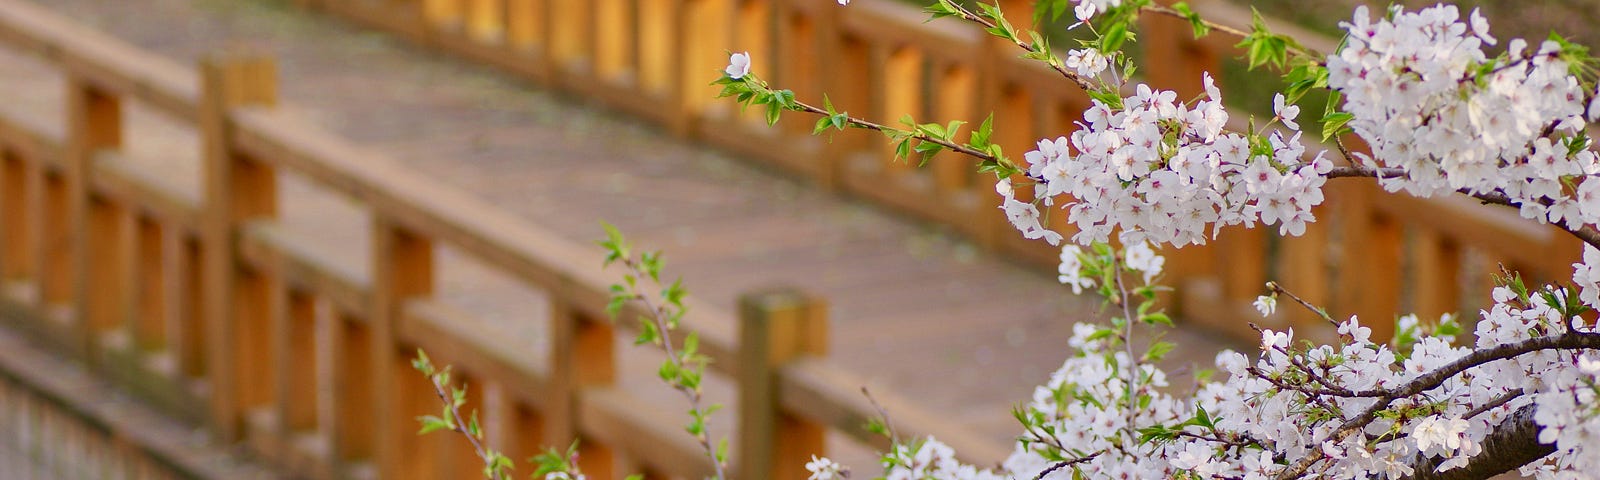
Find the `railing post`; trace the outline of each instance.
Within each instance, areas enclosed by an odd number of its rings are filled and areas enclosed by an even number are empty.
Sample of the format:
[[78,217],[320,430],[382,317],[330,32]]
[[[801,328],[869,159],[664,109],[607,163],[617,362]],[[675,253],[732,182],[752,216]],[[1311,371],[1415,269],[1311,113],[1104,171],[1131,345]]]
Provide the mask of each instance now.
[[[430,296],[434,292],[435,268],[433,241],[408,230],[381,216],[373,221],[372,241],[373,295],[369,320],[372,364],[376,395],[377,424],[376,433],[378,467],[381,479],[434,478],[438,474],[436,452],[427,451],[415,433],[415,416],[433,411],[436,403],[431,386],[423,375],[410,367],[410,355],[399,352],[398,328],[406,300]],[[425,404],[430,406],[425,409],[412,409]]]
[[[581,437],[579,425],[579,404],[581,392],[585,389],[609,385],[615,382],[615,374],[614,329],[610,323],[588,318],[559,299],[552,299],[550,335],[551,353],[550,396],[542,413],[545,429],[545,445],[559,449],[567,447]],[[614,478],[616,455],[612,448],[592,442],[580,442],[580,467],[590,478]]]
[[793,289],[778,289],[746,294],[740,298],[739,405],[739,454],[737,470],[740,479],[802,480],[806,477],[804,466],[812,454],[823,454],[825,429],[819,425],[783,413],[779,395],[778,372],[785,363],[806,355],[825,355],[827,350],[826,302]]
[[276,176],[272,168],[238,153],[233,147],[228,114],[233,107],[251,105],[270,106],[276,102],[275,65],[268,57],[216,58],[201,62],[202,94],[199,123],[203,148],[202,293],[207,335],[206,346],[210,392],[211,418],[219,436],[230,441],[240,439],[244,411],[248,406],[263,405],[271,401],[270,359],[251,356],[259,351],[266,352],[271,317],[266,313],[268,282],[239,265],[234,238],[239,225],[250,219],[276,216]]
[[121,292],[104,292],[101,288],[115,285],[90,285],[90,282],[116,281],[116,259],[90,257],[96,253],[114,253],[117,249],[121,233],[109,206],[94,204],[89,184],[93,159],[101,150],[118,148],[122,142],[121,104],[119,99],[80,78],[68,76],[66,97],[67,139],[64,171],[66,224],[55,224],[63,229],[46,233],[45,271],[47,275],[42,294],[46,305],[73,306],[71,326],[76,337],[67,341],[73,348],[86,356],[92,352],[93,338],[103,325],[112,321],[107,310]]

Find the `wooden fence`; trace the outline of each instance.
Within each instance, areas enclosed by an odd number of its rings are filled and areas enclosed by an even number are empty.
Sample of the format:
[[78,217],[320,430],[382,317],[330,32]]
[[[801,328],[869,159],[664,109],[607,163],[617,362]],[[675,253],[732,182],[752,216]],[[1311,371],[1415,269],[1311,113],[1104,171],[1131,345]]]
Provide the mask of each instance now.
[[[856,0],[847,8],[821,0],[301,0],[297,2],[396,33],[423,44],[477,59],[655,121],[671,131],[765,161],[827,185],[951,227],[986,247],[1053,267],[1057,252],[1041,242],[1024,240],[1004,220],[987,174],[978,174],[970,161],[947,152],[920,169],[893,160],[891,145],[880,135],[854,131],[812,138],[810,118],[792,118],[771,129],[756,115],[740,115],[730,102],[714,101],[714,81],[731,50],[751,52],[754,72],[781,88],[792,88],[803,101],[819,102],[824,91],[842,110],[887,123],[909,113],[922,120],[974,119],[993,111],[997,140],[1013,157],[1032,149],[1036,139],[1068,134],[1089,103],[1087,97],[1039,63],[1019,58],[1017,48],[956,20],[929,22],[916,6],[897,0]],[[1168,283],[1181,287],[1178,308],[1186,319],[1253,337],[1241,319],[1255,317],[1250,305],[1269,277],[1338,314],[1359,314],[1380,331],[1402,309],[1428,315],[1465,311],[1486,295],[1488,275],[1499,261],[1536,279],[1565,279],[1580,250],[1564,233],[1522,222],[1515,213],[1457,198],[1422,200],[1384,194],[1361,180],[1333,181],[1316,222],[1302,238],[1279,238],[1269,229],[1228,231],[1210,246],[1173,252]],[[1225,76],[1224,62],[1237,55],[1233,39],[1217,34],[1196,42],[1182,20],[1148,15],[1139,43],[1146,57],[1142,70],[1152,83],[1178,90],[1183,99],[1199,93],[1201,71]],[[1190,1],[1206,18],[1247,28],[1250,12],[1217,0]],[[1291,325],[1328,332],[1310,313],[1291,307],[1263,324],[1276,328]],[[1279,22],[1270,22],[1324,52],[1333,50],[1334,41]],[[999,0],[1018,25],[1027,24],[1030,0]]]
[[[682,428],[682,417],[622,391],[615,382],[615,328],[603,315],[614,274],[598,271],[599,249],[569,243],[475,199],[274,111],[276,67],[268,57],[218,57],[193,70],[135,48],[19,0],[0,0],[0,45],[37,56],[60,71],[68,86],[65,135],[20,118],[0,118],[0,273],[4,281],[3,304],[21,326],[179,415],[206,422],[218,439],[246,442],[260,456],[308,477],[469,478],[480,470],[463,442],[415,435],[415,416],[437,409],[430,385],[407,363],[418,347],[456,368],[498,449],[520,455],[582,439],[583,468],[596,478],[615,478],[635,469],[655,478],[699,478],[711,466]],[[822,434],[833,429],[881,447],[886,441],[861,429],[876,411],[857,390],[864,381],[819,358],[826,349],[825,303],[799,291],[750,292],[735,311],[695,303],[684,327],[698,332],[715,372],[737,383],[736,469],[739,478],[802,478],[810,454],[824,454]],[[531,316],[549,322],[550,355],[541,358],[491,345],[470,317],[435,296],[435,251],[446,246],[548,296],[551,307]],[[280,218],[279,174],[290,172],[361,204],[371,226],[370,256],[357,268],[343,268],[328,245],[299,240]],[[203,186],[185,189],[159,173],[129,167],[124,106],[141,104],[199,132]],[[903,433],[938,435],[978,462],[998,461],[1009,451],[885,391],[878,399],[894,412]],[[332,323],[321,339],[315,326]]]

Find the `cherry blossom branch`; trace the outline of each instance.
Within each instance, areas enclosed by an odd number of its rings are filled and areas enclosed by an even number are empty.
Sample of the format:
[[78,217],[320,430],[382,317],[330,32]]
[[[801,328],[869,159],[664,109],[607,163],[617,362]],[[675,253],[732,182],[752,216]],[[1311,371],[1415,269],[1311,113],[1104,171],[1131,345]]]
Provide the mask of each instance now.
[[[1089,91],[1094,89],[1092,84],[1088,80],[1074,72],[1065,68],[1061,61],[1055,57],[1053,52],[1042,52],[1050,56],[1050,60],[1043,61],[1062,76],[1084,91]],[[948,6],[952,7],[959,18],[973,22],[991,31],[998,28],[995,23],[974,13],[956,2],[947,2]],[[1036,53],[1034,47],[1014,38],[1009,38],[1016,46],[1030,53]]]
[[[997,157],[961,144],[945,140],[918,132],[899,129],[847,115],[846,122],[853,127],[882,132],[892,131],[906,134],[910,137],[926,142],[937,144],[947,149],[985,161],[998,161]],[[828,111],[810,104],[797,100],[793,102],[801,111],[823,116],[830,116]]]
[[1089,461],[1099,456],[1104,451],[1097,452],[1074,459],[1057,462],[1044,470],[1034,477],[1034,480],[1041,480],[1050,474],[1061,469],[1077,464]]
[[[1500,344],[1494,347],[1477,350],[1395,388],[1354,391],[1355,396],[1375,397],[1379,400],[1357,416],[1345,421],[1328,439],[1336,443],[1375,420],[1380,412],[1389,407],[1395,400],[1408,397],[1436,388],[1449,379],[1467,370],[1494,361],[1513,358],[1524,354],[1546,350],[1600,349],[1600,333],[1568,332],[1562,334],[1535,338],[1515,343]],[[1317,455],[1309,455],[1278,474],[1280,480],[1299,478],[1324,457]]]
[[1465,480],[1486,479],[1536,461],[1556,451],[1555,445],[1541,443],[1538,439],[1541,427],[1533,420],[1537,405],[1529,404],[1518,409],[1504,420],[1481,441],[1482,453],[1473,457],[1462,467],[1441,471],[1437,468],[1446,459],[1438,456],[1415,455],[1409,464],[1416,473],[1405,480]]
[[[1242,39],[1250,36],[1250,33],[1237,28],[1205,19],[1196,15],[1200,23],[1209,29],[1225,33],[1231,36]],[[1183,13],[1169,7],[1162,5],[1151,3],[1141,7],[1142,11],[1160,14],[1176,18],[1182,20],[1188,21],[1192,18]],[[1309,54],[1313,52],[1300,52]]]
[[1323,309],[1319,308],[1284,288],[1275,281],[1270,281],[1265,284],[1271,292],[1285,295],[1297,303],[1326,321],[1337,328],[1339,323],[1333,319]]

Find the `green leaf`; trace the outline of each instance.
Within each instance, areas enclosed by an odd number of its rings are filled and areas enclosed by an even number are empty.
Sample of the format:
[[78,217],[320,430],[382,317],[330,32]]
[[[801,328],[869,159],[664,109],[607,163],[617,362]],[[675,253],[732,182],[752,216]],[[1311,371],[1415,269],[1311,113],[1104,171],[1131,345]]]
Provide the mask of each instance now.
[[1347,124],[1353,119],[1353,114],[1342,112],[1333,111],[1322,117],[1322,141],[1327,142],[1330,138],[1348,132]]
[[421,423],[421,427],[417,435],[422,435],[441,430],[447,430],[451,428],[449,423],[439,417],[431,415],[423,415],[415,418]]
[[1105,29],[1100,38],[1100,51],[1109,55],[1120,50],[1123,43],[1129,38],[1130,33],[1127,29],[1127,24],[1122,22],[1112,24]]

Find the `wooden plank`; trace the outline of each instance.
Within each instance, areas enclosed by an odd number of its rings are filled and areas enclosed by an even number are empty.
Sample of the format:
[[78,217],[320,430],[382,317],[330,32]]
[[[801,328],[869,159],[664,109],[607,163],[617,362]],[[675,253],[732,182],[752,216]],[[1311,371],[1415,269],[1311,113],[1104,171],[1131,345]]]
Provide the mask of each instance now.
[[404,302],[428,296],[434,291],[434,247],[431,239],[399,227],[382,216],[377,216],[373,221],[371,259],[373,286],[371,308],[367,315],[372,327],[371,346],[373,373],[377,380],[375,388],[379,394],[374,407],[378,412],[376,429],[377,461],[382,478],[432,478],[436,460],[425,455],[416,455],[418,449],[430,449],[413,435],[407,435],[414,426],[410,419],[419,414],[416,409],[430,400],[431,386],[415,384],[405,378],[422,376],[410,367],[411,350],[402,348],[398,341]]
[[38,205],[34,202],[38,188],[35,171],[38,167],[36,161],[22,157],[14,149],[0,149],[0,223],[0,258],[0,283],[30,280],[35,274],[37,265],[31,260],[36,256],[33,234]]

